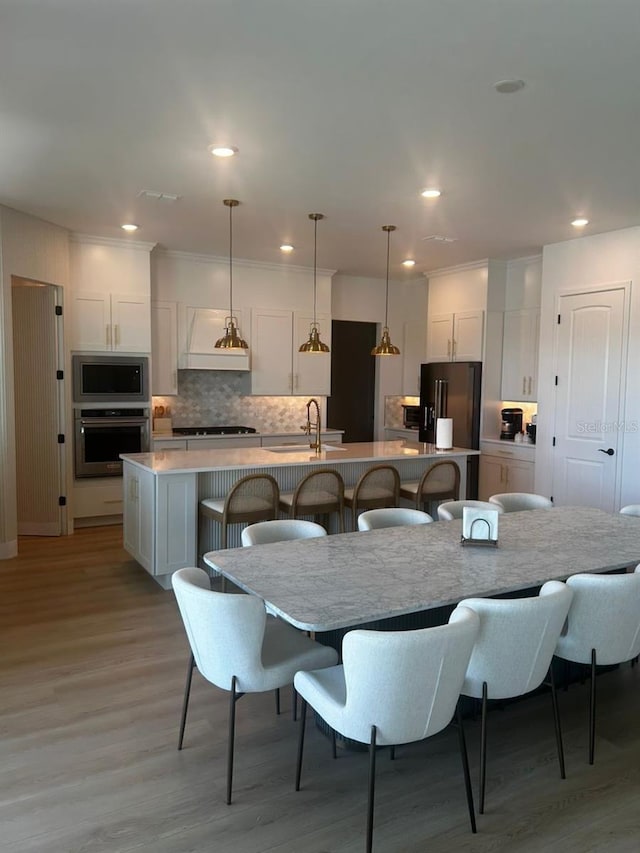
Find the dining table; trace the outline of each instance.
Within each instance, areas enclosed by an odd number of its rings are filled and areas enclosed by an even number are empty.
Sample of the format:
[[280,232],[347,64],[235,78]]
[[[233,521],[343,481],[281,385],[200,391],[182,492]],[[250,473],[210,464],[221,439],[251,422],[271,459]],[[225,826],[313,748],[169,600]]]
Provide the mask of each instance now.
[[563,580],[578,572],[617,572],[640,562],[640,518],[610,513],[596,508],[565,506],[508,513],[500,515],[497,547],[462,545],[462,520],[397,527],[208,552],[203,560],[212,572],[224,576],[243,591],[263,599],[269,610],[297,628],[340,640],[345,631],[353,627],[406,628],[443,624],[456,604],[465,598],[533,594],[548,580]]

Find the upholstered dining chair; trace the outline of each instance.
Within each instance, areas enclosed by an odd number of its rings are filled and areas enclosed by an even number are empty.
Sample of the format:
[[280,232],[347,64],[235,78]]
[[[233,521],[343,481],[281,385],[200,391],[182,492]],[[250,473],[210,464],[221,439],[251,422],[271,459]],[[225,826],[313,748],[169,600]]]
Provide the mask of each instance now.
[[470,499],[463,499],[465,500],[450,501],[440,504],[437,509],[438,517],[439,521],[449,521],[462,518],[464,508],[467,507],[476,509],[493,510],[497,510],[500,515],[503,511],[500,505],[486,501],[482,501]]
[[291,518],[298,518],[302,516],[327,515],[337,513],[340,532],[344,532],[344,480],[338,471],[330,468],[321,468],[313,471],[300,480],[293,493],[280,494],[279,508]]
[[553,508],[553,502],[545,496],[531,493],[514,492],[516,493],[502,493],[493,495],[489,498],[489,502],[500,506],[504,512],[512,512],[537,509],[548,509]]
[[[366,839],[367,853],[372,850],[376,747],[411,743],[430,737],[446,727],[454,716],[471,651],[478,632],[479,618],[471,611],[459,606],[451,617],[448,625],[408,631],[385,631],[353,630],[344,637],[342,649],[343,664],[322,670],[297,672],[293,685],[302,698],[300,730],[295,788],[300,789],[307,703],[311,705],[331,728],[347,738],[369,746],[369,776]],[[459,738],[467,797],[467,803],[472,832],[476,830],[471,784],[461,715],[458,710]]]
[[620,509],[620,513],[626,515],[640,517],[640,504],[630,504],[625,506]]
[[241,542],[244,547],[262,544],[266,544],[327,536],[327,531],[323,526],[314,522],[302,519],[277,519],[273,520],[255,523],[244,528],[241,533]]
[[221,549],[227,548],[227,533],[228,525],[236,523],[251,523],[276,518],[279,496],[279,488],[276,479],[267,474],[253,474],[241,478],[231,488],[224,499],[214,499],[208,498],[200,501],[200,514],[221,524]]
[[605,575],[585,573],[571,576],[567,581],[567,586],[573,591],[573,600],[569,611],[566,628],[558,640],[555,655],[561,659],[590,666],[589,757],[589,763],[594,764],[596,701],[596,665],[611,665],[633,660],[640,654],[640,565],[634,573]]
[[400,483],[400,476],[396,468],[392,465],[376,465],[366,470],[359,478],[354,487],[345,488],[344,499],[345,506],[351,509],[353,531],[357,529],[358,511],[367,510],[398,506]]
[[555,727],[556,741],[561,778],[566,778],[559,713],[551,663],[555,648],[571,604],[572,592],[563,582],[551,581],[543,585],[538,596],[512,599],[491,599],[475,598],[462,600],[458,606],[478,613],[480,621],[479,635],[474,647],[461,691],[463,695],[481,700],[481,730],[479,812],[484,814],[485,796],[487,740],[487,704],[489,700],[513,698],[526,694],[538,688],[549,673]]
[[419,525],[433,522],[433,518],[428,514],[420,510],[403,507],[394,507],[368,510],[360,514],[358,518],[358,529],[362,531],[399,526]]
[[460,495],[460,469],[456,462],[449,460],[443,460],[433,464],[426,470],[418,481],[412,481],[401,483],[400,496],[413,503],[416,509],[425,509],[428,504],[458,499]]
[[191,650],[187,674],[179,732],[178,749],[182,749],[193,671],[195,667],[204,678],[221,689],[230,691],[227,754],[226,803],[231,804],[235,729],[235,704],[244,694],[268,691],[290,684],[298,670],[319,668],[336,665],[338,655],[334,649],[317,643],[282,620],[267,616],[262,600],[252,595],[218,593],[211,590],[208,574],[199,568],[183,568],[172,574],[172,584]]

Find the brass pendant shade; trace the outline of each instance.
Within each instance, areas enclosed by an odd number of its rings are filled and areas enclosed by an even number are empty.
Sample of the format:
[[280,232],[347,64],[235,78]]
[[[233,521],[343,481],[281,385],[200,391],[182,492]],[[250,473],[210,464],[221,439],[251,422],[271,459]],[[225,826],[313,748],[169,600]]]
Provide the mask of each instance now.
[[248,344],[241,336],[239,331],[237,318],[233,314],[233,306],[232,302],[233,294],[233,281],[232,258],[233,241],[232,220],[232,212],[233,208],[239,205],[239,201],[235,199],[224,199],[222,203],[229,208],[229,314],[225,319],[225,332],[222,338],[218,339],[215,343],[215,348],[224,349],[248,349]]
[[395,225],[386,225],[381,227],[387,234],[387,249],[386,272],[385,322],[382,331],[380,344],[371,350],[371,355],[375,356],[394,355],[400,355],[400,349],[391,343],[388,325],[388,307],[389,285],[390,238],[391,232],[397,229]]
[[320,340],[320,330],[316,318],[317,288],[317,222],[325,217],[319,213],[313,213],[308,216],[314,223],[314,255],[313,278],[313,321],[311,325],[308,340],[299,347],[299,352],[304,353],[327,353],[330,351],[329,346],[324,343]]

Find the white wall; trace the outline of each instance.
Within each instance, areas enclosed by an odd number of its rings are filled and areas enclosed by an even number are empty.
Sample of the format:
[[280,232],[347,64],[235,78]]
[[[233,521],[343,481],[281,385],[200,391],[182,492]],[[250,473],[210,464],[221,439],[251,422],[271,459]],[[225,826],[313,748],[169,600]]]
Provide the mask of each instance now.
[[[336,275],[333,280],[331,307],[332,320],[371,322],[378,325],[378,340],[384,323],[386,279]],[[426,281],[422,278],[403,281],[390,281],[388,322],[391,340],[397,346],[402,347],[403,322],[421,319],[426,324]],[[376,392],[374,432],[377,439],[383,439],[384,421],[384,402],[386,396],[400,395],[402,391],[402,374],[403,364],[402,355],[376,359]]]
[[[599,289],[623,282],[631,282],[631,297],[629,323],[629,342],[626,369],[626,391],[622,419],[629,423],[640,423],[640,373],[637,367],[640,362],[640,228],[631,228],[605,234],[581,238],[545,247],[543,253],[539,367],[538,426],[536,453],[536,491],[545,494],[552,494],[553,470],[553,456],[551,444],[553,433],[555,397],[555,364],[554,345],[557,326],[558,300],[561,295]],[[623,462],[618,505],[640,502],[640,431],[624,433],[622,444]]]
[[68,248],[68,232],[64,229],[6,207],[0,207],[0,248],[1,256],[0,279],[0,558],[6,558],[17,554],[15,438],[11,280],[13,276],[56,285],[65,288],[69,283]]

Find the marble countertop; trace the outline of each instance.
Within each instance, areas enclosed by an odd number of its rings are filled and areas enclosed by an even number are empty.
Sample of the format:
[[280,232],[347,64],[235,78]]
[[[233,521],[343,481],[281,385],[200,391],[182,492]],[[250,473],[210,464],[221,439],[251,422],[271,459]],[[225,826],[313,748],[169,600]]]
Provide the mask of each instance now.
[[[282,438],[301,435],[301,431],[290,430],[288,431],[263,431],[259,430],[253,433],[226,433],[223,435],[185,435],[181,434],[157,432],[152,432],[152,438],[156,440],[188,440],[211,439],[222,438],[220,439],[253,437]],[[323,428],[322,435],[339,435],[344,434],[344,429]]]
[[503,514],[499,523],[499,548],[464,547],[460,544],[461,520],[334,535],[312,539],[206,553],[205,562],[228,577],[241,588],[264,599],[282,617],[302,630],[328,631],[457,603],[467,597],[485,597],[537,586],[551,579],[564,579],[577,572],[594,572],[622,568],[640,561],[640,519],[589,508],[563,507]]
[[438,450],[432,445],[400,440],[392,441],[323,445],[326,449],[317,454],[302,446],[288,445],[282,451],[272,448],[255,448],[195,450],[184,451],[174,450],[135,454],[122,454],[121,459],[156,474],[178,474],[248,468],[269,468],[291,465],[301,466],[324,464],[338,465],[346,463],[362,461],[381,462],[421,457],[426,458],[453,458],[479,454],[478,450],[455,448],[445,451]]

